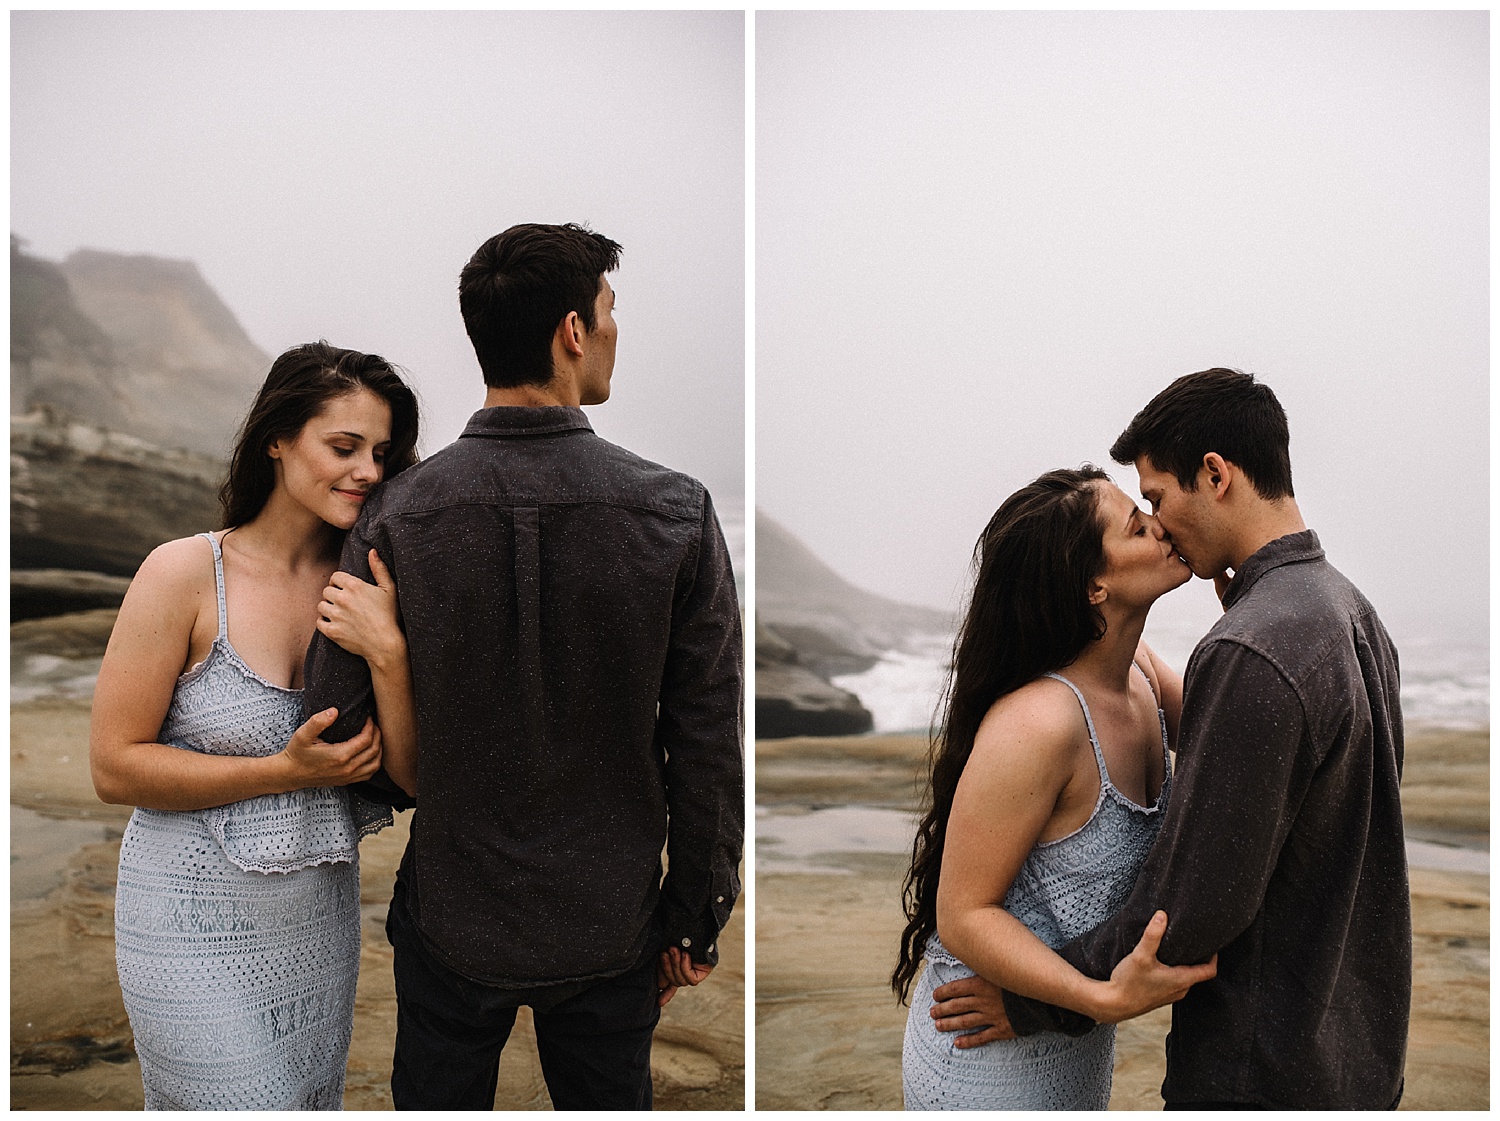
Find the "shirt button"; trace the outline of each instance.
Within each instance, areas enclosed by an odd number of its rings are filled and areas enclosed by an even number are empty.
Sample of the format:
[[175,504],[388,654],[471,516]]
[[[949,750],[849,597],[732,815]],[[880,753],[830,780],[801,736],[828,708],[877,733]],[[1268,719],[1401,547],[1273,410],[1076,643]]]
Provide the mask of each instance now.
[[725,898],[721,895],[716,897],[716,903],[723,903]]
[[713,945],[709,945],[707,952],[712,953],[716,952],[716,947]]
[[684,937],[681,941],[681,945],[685,948],[691,947],[691,938]]

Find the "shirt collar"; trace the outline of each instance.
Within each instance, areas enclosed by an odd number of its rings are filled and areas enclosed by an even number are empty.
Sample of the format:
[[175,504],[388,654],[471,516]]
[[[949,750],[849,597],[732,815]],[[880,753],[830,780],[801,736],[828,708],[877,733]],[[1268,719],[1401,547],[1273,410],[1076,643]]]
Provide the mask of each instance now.
[[1226,610],[1245,595],[1262,576],[1279,566],[1313,560],[1323,559],[1325,555],[1315,531],[1308,529],[1277,538],[1256,551],[1236,572],[1225,591],[1222,602]]
[[581,408],[565,406],[498,406],[477,410],[459,437],[499,437],[545,435],[577,430],[593,431],[590,424]]

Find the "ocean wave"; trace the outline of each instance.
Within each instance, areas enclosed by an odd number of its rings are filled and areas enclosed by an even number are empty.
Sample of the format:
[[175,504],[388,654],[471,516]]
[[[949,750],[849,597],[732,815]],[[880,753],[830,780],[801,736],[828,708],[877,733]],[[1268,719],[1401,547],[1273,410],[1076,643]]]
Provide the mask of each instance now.
[[[1403,716],[1408,725],[1464,729],[1489,726],[1489,684],[1487,647],[1429,641],[1410,642],[1401,651]],[[906,649],[885,652],[875,666],[864,673],[838,676],[831,683],[856,695],[873,716],[875,732],[927,732],[945,682],[951,638],[933,635],[914,638]],[[1182,671],[1199,636],[1182,628],[1161,628],[1147,635],[1147,642],[1173,666]]]

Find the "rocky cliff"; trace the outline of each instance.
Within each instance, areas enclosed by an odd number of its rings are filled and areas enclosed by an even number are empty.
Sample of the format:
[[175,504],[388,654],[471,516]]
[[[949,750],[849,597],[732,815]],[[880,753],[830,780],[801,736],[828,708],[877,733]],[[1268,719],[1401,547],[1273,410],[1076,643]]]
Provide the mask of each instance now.
[[78,570],[129,577],[156,544],[218,526],[217,490],[225,467],[221,460],[182,449],[163,448],[132,437],[67,419],[46,408],[11,420],[11,556],[14,569]]
[[46,404],[67,417],[168,448],[181,448],[218,458],[227,457],[236,430],[270,364],[270,358],[253,343],[192,262],[80,249],[58,265],[29,255],[12,239],[11,413],[25,415]]
[[874,720],[855,695],[831,685],[828,679],[839,674],[859,673],[872,667],[884,652],[903,648],[912,635],[947,633],[953,623],[943,611],[899,603],[857,588],[839,576],[791,533],[758,509],[756,513],[756,733],[761,739],[801,735],[836,735],[870,731]]
[[33,571],[13,582],[12,605],[17,618],[74,608],[79,602],[98,607],[119,596],[122,585],[78,573],[129,577],[155,544],[218,525],[217,492],[234,434],[270,363],[190,262],[80,250],[59,264],[28,255],[14,236],[11,249],[11,547],[13,568]]

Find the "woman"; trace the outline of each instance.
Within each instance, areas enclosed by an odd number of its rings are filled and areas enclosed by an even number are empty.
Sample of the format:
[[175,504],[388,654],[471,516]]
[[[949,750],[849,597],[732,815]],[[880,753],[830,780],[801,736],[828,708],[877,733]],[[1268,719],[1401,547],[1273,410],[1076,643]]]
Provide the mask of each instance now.
[[[375,586],[335,572],[343,539],[373,486],[414,463],[418,421],[415,396],[384,359],[318,343],[292,348],[275,361],[240,434],[222,491],[225,529],[163,544],[143,562],[122,604],[97,681],[91,735],[91,765],[96,791],[104,802],[136,805],[122,842],[116,901],[117,966],[142,1072],[147,1109],[340,1109],[360,948],[357,840],[391,818],[341,789],[385,767],[399,781],[414,768],[414,720],[404,638],[396,621],[394,585],[372,552]],[[379,719],[344,744],[323,744],[317,737],[337,716],[334,709],[301,720],[301,670],[315,625],[370,660]]]
[[[1096,467],[1050,472],[1005,500],[975,547],[979,575],[956,643],[943,727],[934,742],[929,809],[920,825],[905,891],[908,919],[892,987],[911,1002],[902,1061],[907,1109],[1108,1107],[1115,1023],[1181,997],[1192,983],[1212,975],[1212,965],[1171,969],[1154,959],[1166,918],[1158,912],[1139,945],[1106,983],[1085,977],[1052,951],[1108,916],[1124,901],[1159,828],[1170,785],[1168,746],[1176,733],[1181,704],[1181,681],[1140,639],[1151,604],[1191,576],[1160,528]],[[937,1029],[929,1013],[934,987],[976,973],[1014,992],[1069,1007],[1101,1022],[1081,1038],[1047,1033],[965,1049]],[[923,956],[928,965],[911,991]]]

